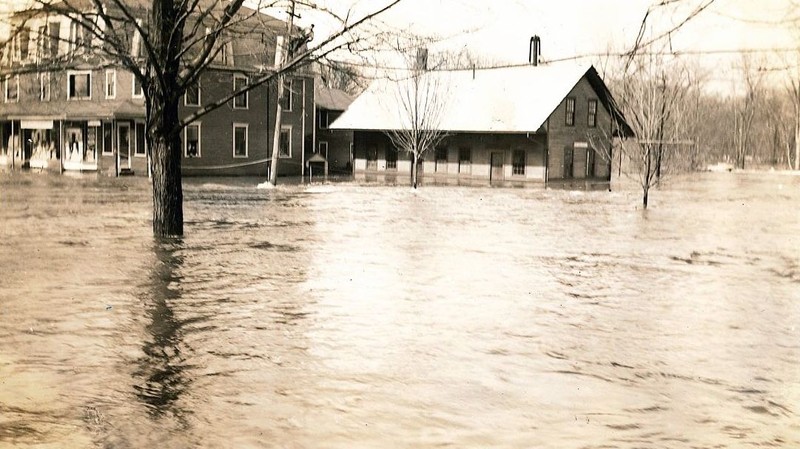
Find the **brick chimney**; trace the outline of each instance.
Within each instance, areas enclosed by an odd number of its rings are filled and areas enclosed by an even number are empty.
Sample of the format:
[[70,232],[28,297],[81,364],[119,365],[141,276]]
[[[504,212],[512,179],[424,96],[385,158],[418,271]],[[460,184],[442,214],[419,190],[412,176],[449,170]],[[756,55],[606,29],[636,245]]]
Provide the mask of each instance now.
[[529,63],[534,66],[538,66],[539,62],[539,58],[541,53],[541,41],[539,35],[535,35],[530,39],[529,50]]

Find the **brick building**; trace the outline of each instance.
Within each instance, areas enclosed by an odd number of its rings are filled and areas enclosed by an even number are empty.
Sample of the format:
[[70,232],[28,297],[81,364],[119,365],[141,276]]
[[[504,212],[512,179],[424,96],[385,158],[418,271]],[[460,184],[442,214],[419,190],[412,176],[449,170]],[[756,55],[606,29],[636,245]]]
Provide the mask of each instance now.
[[[0,62],[3,89],[0,104],[0,166],[61,171],[85,171],[111,175],[130,174],[147,175],[149,162],[145,133],[145,109],[142,88],[130,72],[104,58],[98,48],[102,43],[65,16],[19,14],[12,18],[20,31],[14,35]],[[276,84],[265,84],[237,97],[185,127],[181,137],[183,157],[182,170],[185,175],[243,175],[266,176],[274,135],[275,114],[278,101],[283,102],[280,148],[279,175],[301,175],[307,139],[313,135],[314,79],[310,72],[300,70],[288,77],[284,97],[278,100]],[[215,58],[192,88],[188,89],[180,106],[180,117],[185,119],[204,105],[221,99],[272,69],[279,35],[286,32],[286,23],[263,14],[251,14],[247,32],[224,42]],[[143,50],[140,36],[131,28],[128,51],[141,58]],[[131,10],[147,16],[135,0],[129,0]]]

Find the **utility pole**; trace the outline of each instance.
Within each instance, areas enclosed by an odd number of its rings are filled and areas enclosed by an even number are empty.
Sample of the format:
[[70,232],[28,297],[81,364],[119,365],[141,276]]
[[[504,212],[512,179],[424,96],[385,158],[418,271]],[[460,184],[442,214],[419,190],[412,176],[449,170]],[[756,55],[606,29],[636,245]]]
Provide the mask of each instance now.
[[[273,186],[277,186],[277,179],[280,143],[282,112],[282,101],[284,90],[284,84],[285,76],[281,73],[278,77],[277,96],[277,103],[272,154],[270,168],[270,176],[269,183]],[[283,46],[279,39],[277,48],[281,51],[281,55],[276,55],[277,69],[281,70],[289,60],[292,40],[293,25],[293,21],[295,14],[295,0],[291,0],[290,6],[289,19],[287,25],[287,35],[283,41]]]

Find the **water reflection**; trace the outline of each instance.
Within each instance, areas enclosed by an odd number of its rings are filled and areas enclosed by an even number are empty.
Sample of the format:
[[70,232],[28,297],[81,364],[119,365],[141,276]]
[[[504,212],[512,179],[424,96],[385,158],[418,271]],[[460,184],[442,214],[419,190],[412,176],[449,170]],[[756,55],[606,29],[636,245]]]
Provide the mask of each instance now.
[[184,262],[181,252],[182,240],[171,239],[154,242],[153,251],[156,259],[151,271],[143,296],[145,303],[145,311],[148,322],[146,330],[150,339],[144,342],[142,349],[144,356],[138,360],[138,370],[134,372],[136,383],[134,387],[137,398],[147,406],[149,414],[154,417],[161,417],[167,413],[180,418],[186,413],[179,405],[179,400],[191,381],[184,373],[186,359],[183,353],[183,340],[182,323],[175,315],[173,308],[175,303],[181,299],[179,271]]

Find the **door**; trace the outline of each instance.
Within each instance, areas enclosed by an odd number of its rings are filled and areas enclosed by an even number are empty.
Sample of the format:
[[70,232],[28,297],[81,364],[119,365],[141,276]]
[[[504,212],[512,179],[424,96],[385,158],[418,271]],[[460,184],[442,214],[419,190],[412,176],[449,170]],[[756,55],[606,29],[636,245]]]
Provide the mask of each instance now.
[[130,124],[126,123],[118,123],[117,127],[118,133],[117,145],[119,165],[120,169],[131,169],[131,153]]
[[491,161],[490,182],[495,182],[504,180],[503,168],[503,164],[504,154],[501,152],[491,152]]
[[33,132],[31,129],[23,129],[22,132],[23,158],[23,162],[29,161],[33,154],[33,147],[34,143]]
[[378,157],[377,152],[377,147],[373,146],[367,148],[366,161],[366,170],[377,170],[377,161]]
[[564,151],[564,169],[563,178],[573,178],[573,148],[570,146],[565,146]]

